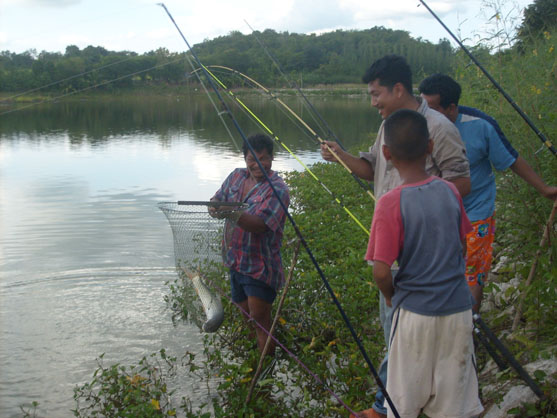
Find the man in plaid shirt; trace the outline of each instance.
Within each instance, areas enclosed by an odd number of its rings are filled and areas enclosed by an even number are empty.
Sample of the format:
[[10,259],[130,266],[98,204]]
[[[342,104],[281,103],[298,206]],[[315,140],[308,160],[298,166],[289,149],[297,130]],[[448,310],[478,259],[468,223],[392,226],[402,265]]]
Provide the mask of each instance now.
[[[247,140],[254,150],[257,160],[250,151],[246,143],[242,146],[246,168],[237,168],[230,174],[211,200],[215,201],[242,202],[248,204],[248,208],[233,219],[228,219],[236,223],[233,227],[226,251],[225,264],[230,270],[232,300],[240,305],[250,316],[267,330],[271,328],[271,307],[277,291],[284,284],[284,276],[280,251],[286,214],[280,200],[287,209],[289,202],[289,190],[282,178],[275,172],[271,170],[273,158],[273,140],[264,134],[251,135]],[[258,348],[262,352],[268,335],[255,325]],[[261,163],[270,181],[268,181],[256,161]],[[274,345],[270,345],[268,353],[274,355]],[[279,198],[274,192],[271,184],[278,193]]]

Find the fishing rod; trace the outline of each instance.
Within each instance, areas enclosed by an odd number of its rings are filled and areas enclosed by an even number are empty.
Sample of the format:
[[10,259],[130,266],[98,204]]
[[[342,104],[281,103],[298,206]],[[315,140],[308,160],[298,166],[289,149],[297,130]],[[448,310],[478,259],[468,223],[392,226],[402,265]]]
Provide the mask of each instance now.
[[377,372],[370,360],[364,347],[350,321],[330,285],[302,234],[276,189],[272,184],[269,177],[257,156],[252,146],[226,103],[219,92],[208,71],[203,65],[185,37],[171,14],[166,7],[164,3],[158,3],[165,11],[183,39],[198,66],[204,69],[204,73],[209,83],[222,105],[224,110],[230,117],[234,126],[242,138],[273,191],[307,253],[319,274],[350,332],[365,360],[378,386],[382,390],[389,405],[395,417],[400,418],[400,417]]
[[[473,315],[474,323],[479,326],[478,328],[485,333],[486,336],[501,353],[509,363],[516,371],[519,376],[525,381],[532,390],[540,399],[544,399],[544,393],[518,362],[512,354],[505,346],[495,335],[483,320],[480,315],[476,313]],[[499,364],[496,359],[497,364]]]
[[[254,30],[246,20],[243,20],[252,31],[252,34],[256,40],[277,68],[280,73],[290,86],[296,89],[298,93],[304,100],[304,101],[310,110],[310,114],[318,118],[321,123],[325,126],[329,136],[333,138],[336,143],[345,151],[345,148],[322,116],[313,105],[295,82],[291,81],[286,75],[282,69],[278,61],[263,43],[256,34]],[[371,187],[368,183],[367,186],[361,179],[345,166],[349,171],[354,179],[355,179],[362,189],[372,196],[372,197],[375,202],[375,198],[371,192]],[[333,154],[341,164],[345,165],[334,153]],[[328,146],[328,150],[331,151],[331,150]]]
[[[215,76],[213,72],[209,71],[210,67],[218,68],[228,70],[243,77],[261,89],[268,94],[289,112],[291,116],[293,116],[306,128],[313,138],[317,140],[321,144],[325,145],[332,154],[350,174],[361,182],[360,180],[347,165],[325,142],[308,124],[287,105],[277,96],[264,86],[248,76],[236,70],[222,66],[213,65],[205,67],[208,72],[215,80],[243,109],[247,111],[250,116],[260,124],[269,134],[274,136],[277,141],[282,144],[285,149],[296,159],[311,173],[304,163],[299,160],[274,134],[242,101]],[[366,191],[373,201],[376,201],[375,197],[368,187]],[[312,175],[315,179],[319,181],[313,174]]]
[[[309,126],[290,108],[270,91],[262,85],[248,76],[237,71],[223,66],[212,65],[204,67],[214,79],[236,102],[240,107],[244,111],[263,128],[287,151],[294,157],[315,180],[329,193],[334,201],[338,203],[349,216],[366,234],[369,237],[370,232],[352,212],[347,208],[339,197],[334,194],[303,161],[301,161],[298,157],[263,121],[254,114],[252,110],[222,82],[209,68],[216,68],[225,69],[242,76],[261,88],[279,102],[294,116],[309,129],[313,132]],[[194,72],[200,70],[196,69]],[[370,196],[375,199],[373,195]]]
[[497,365],[500,371],[507,369],[507,365],[505,361],[497,353],[495,348],[491,345],[486,337],[482,334],[480,329],[475,325],[473,329],[474,334],[477,338],[485,347],[489,354]]
[[432,10],[425,2],[424,0],[419,0],[420,2],[443,27],[469,57],[511,105],[518,113],[528,125],[536,134],[542,142],[553,154],[553,155],[557,157],[557,150],[553,145],[522,110],[498,83],[463,44],[451,31],[444,23]]

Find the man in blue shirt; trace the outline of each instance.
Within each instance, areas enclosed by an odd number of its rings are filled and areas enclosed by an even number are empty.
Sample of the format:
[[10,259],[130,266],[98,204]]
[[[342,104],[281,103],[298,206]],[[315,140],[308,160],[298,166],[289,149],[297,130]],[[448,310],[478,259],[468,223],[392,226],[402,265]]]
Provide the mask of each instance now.
[[468,216],[472,222],[474,229],[467,237],[466,278],[476,301],[474,310],[478,312],[482,297],[482,289],[491,266],[495,222],[494,215],[496,190],[495,179],[492,166],[501,171],[509,168],[544,196],[553,200],[557,199],[557,187],[547,185],[517,152],[509,142],[494,119],[477,109],[458,105],[461,92],[461,86],[449,76],[441,74],[435,74],[423,80],[419,87],[421,95],[428,103],[429,107],[443,114],[456,125],[466,146],[467,155],[470,163],[471,182],[472,188],[470,193],[462,199]]

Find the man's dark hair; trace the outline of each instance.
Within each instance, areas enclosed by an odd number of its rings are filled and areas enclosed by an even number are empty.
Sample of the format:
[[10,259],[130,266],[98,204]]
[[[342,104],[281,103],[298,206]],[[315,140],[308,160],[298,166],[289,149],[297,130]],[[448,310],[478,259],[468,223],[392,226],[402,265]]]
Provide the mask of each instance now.
[[367,70],[362,79],[364,83],[368,84],[373,81],[377,80],[381,86],[388,87],[391,91],[396,83],[401,83],[411,95],[412,93],[412,73],[410,67],[404,58],[404,57],[396,55],[387,55],[375,61]]
[[[260,152],[266,149],[270,156],[273,156],[273,140],[268,136],[264,134],[258,133],[260,134],[255,134],[248,136],[247,140],[251,146],[255,151]],[[248,145],[244,141],[242,148],[244,158],[246,157],[249,151]]]
[[385,121],[384,127],[385,139],[385,143],[390,149],[392,156],[400,160],[409,161],[414,161],[419,159],[427,153],[429,137],[427,122],[424,116],[417,112],[409,109],[400,109],[389,116]]
[[420,93],[427,95],[434,95],[439,94],[440,98],[440,106],[445,109],[452,103],[458,105],[461,93],[461,86],[453,79],[446,75],[438,73],[430,76],[425,79],[420,83],[419,88]]

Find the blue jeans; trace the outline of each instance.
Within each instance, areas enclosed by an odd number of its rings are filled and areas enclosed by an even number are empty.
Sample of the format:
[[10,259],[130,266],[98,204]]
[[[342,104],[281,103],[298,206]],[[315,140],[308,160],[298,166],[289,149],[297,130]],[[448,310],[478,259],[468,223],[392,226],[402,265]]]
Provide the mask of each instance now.
[[[380,293],[380,299],[379,303],[380,311],[380,321],[383,328],[385,341],[387,349],[387,352],[379,368],[378,374],[380,379],[385,387],[387,383],[388,351],[390,339],[392,316],[392,308],[387,306],[385,299],[382,293]],[[377,412],[383,414],[387,414],[384,394],[380,388],[376,394],[376,400],[372,407]]]

